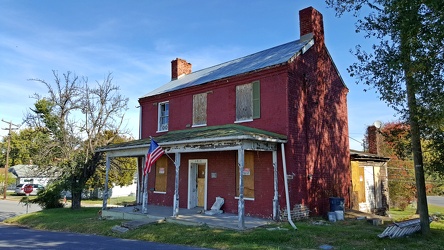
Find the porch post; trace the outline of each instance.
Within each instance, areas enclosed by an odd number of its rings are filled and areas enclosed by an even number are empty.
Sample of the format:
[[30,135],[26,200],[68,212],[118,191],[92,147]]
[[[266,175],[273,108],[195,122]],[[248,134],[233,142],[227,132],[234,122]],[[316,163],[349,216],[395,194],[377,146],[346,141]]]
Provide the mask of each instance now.
[[272,151],[272,159],[274,175],[274,189],[273,208],[273,220],[278,221],[279,213],[278,193],[278,179],[277,160],[277,151],[275,150],[276,151]]
[[[143,190],[142,209],[142,213],[146,214],[147,213],[148,213],[148,177],[148,173],[144,174],[145,173],[142,173],[143,177]],[[144,161],[142,162],[146,162],[146,156],[144,156]],[[142,166],[142,172],[143,170],[144,166],[143,168]]]
[[239,191],[238,212],[238,226],[241,230],[245,228],[245,220],[244,215],[245,211],[244,204],[244,180],[243,176],[244,168],[244,149],[242,148],[238,150],[238,155],[239,175]]
[[104,209],[105,211],[107,207],[108,193],[108,183],[109,177],[110,163],[110,159],[107,153],[106,160],[106,175],[104,188],[103,197],[103,201],[102,212]]
[[142,171],[139,171],[141,166],[143,166],[142,160],[144,159],[140,157],[137,157],[137,170],[138,168],[137,174],[138,178],[137,178],[136,197],[136,204],[140,205],[142,202],[143,180],[143,167],[142,167]]
[[175,153],[175,176],[175,189],[173,205],[173,216],[176,217],[179,215],[179,177],[180,159],[180,153]]

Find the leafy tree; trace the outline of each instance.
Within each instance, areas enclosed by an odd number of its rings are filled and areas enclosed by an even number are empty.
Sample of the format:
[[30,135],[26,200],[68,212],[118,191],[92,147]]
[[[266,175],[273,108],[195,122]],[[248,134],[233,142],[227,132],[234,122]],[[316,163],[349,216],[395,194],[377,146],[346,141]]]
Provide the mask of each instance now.
[[377,139],[378,145],[378,153],[383,156],[392,158],[387,164],[388,170],[389,189],[391,206],[401,209],[405,209],[410,202],[416,199],[416,192],[414,171],[409,129],[408,124],[401,122],[387,122],[378,131]]
[[[97,82],[91,86],[86,77],[80,78],[70,72],[64,73],[61,77],[57,71],[53,71],[55,85],[40,79],[31,79],[45,85],[49,93],[45,96],[35,93],[33,97],[36,101],[34,106],[26,117],[26,123],[31,127],[48,135],[50,140],[38,150],[40,156],[35,163],[40,166],[56,166],[60,168],[62,174],[61,178],[72,195],[72,209],[77,209],[81,207],[81,195],[89,178],[94,175],[97,167],[104,163],[103,152],[96,152],[96,148],[112,142],[117,135],[123,133],[122,128],[124,113],[127,108],[128,99],[123,97],[118,93],[119,88],[111,83],[113,79],[111,73],[101,82]],[[109,137],[103,136],[108,131],[113,131],[113,135]]]
[[424,235],[430,233],[430,229],[425,186],[422,149],[420,136],[427,132],[427,127],[434,128],[443,117],[444,63],[443,45],[444,41],[444,6],[441,0],[326,0],[327,4],[336,9],[339,15],[346,11],[352,11],[356,14],[365,7],[369,14],[357,22],[357,30],[366,32],[366,37],[374,37],[379,40],[379,44],[373,45],[371,53],[366,52],[358,46],[355,52],[358,62],[350,66],[349,71],[350,75],[357,78],[357,82],[361,82],[375,88],[380,94],[382,99],[402,114],[409,124],[415,169],[416,186],[418,195],[418,205],[421,223],[421,230]]
[[[129,158],[120,157],[112,158],[110,163],[111,165],[109,175],[108,187],[111,188],[115,186],[123,186],[130,185],[133,181],[135,172],[137,171],[137,159],[133,157]],[[87,183],[87,186],[91,188],[102,188],[104,187],[106,172],[106,165],[99,165],[96,170],[94,174]],[[113,131],[105,131],[105,137],[110,138],[114,137],[113,143],[120,143],[132,140],[132,138],[127,138],[123,136],[118,135],[114,135]]]
[[[2,194],[4,193],[4,189],[5,185],[4,186],[5,178],[5,170],[4,168],[0,168],[0,194]],[[11,185],[15,183],[15,175],[14,177],[11,173],[7,173],[7,186]]]
[[[48,143],[49,139],[48,135],[40,131],[36,130],[32,128],[26,128],[19,131],[12,131],[10,139],[10,151],[9,155],[10,159],[10,166],[21,164],[33,164],[33,160],[39,157],[38,152],[40,147],[45,144]],[[6,145],[5,148],[6,151]]]

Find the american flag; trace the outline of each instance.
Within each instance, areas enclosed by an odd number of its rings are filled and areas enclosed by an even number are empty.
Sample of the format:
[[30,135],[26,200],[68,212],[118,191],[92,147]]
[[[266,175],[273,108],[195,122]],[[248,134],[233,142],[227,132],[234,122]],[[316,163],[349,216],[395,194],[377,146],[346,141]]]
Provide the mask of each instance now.
[[150,147],[146,156],[146,159],[144,171],[144,175],[145,175],[150,172],[152,165],[166,152],[153,140],[155,139],[151,139]]

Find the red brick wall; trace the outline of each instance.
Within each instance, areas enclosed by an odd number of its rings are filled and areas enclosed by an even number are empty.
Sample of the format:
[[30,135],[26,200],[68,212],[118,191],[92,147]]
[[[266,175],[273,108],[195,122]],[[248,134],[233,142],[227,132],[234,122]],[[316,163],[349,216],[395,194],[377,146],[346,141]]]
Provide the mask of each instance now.
[[282,134],[287,134],[287,101],[285,97],[287,93],[287,68],[282,66],[255,73],[234,77],[229,80],[222,80],[182,90],[145,98],[140,100],[142,108],[142,122],[143,126],[142,139],[151,136],[155,137],[163,133],[157,133],[157,104],[165,101],[169,101],[170,112],[169,129],[170,131],[190,128],[192,124],[192,99],[194,94],[208,92],[207,99],[207,126],[211,126],[229,124],[234,124],[236,117],[236,86],[259,80],[261,85],[261,118],[250,122],[239,123],[245,126],[254,127]]
[[289,172],[295,174],[296,180],[291,180],[291,199],[293,203],[300,203],[308,205],[313,214],[325,214],[329,209],[329,197],[338,196],[343,197],[347,203],[349,199],[350,174],[347,103],[346,97],[348,90],[343,84],[329,55],[323,44],[315,44],[311,49],[301,56],[290,66],[289,81],[289,103],[290,138],[286,146],[287,160]]
[[[223,151],[221,152],[191,153],[181,154],[180,176],[179,187],[179,206],[182,208],[187,208],[188,194],[188,176],[189,160],[198,159],[208,159],[207,203],[207,209],[210,209],[217,196],[223,197],[226,200],[222,209],[227,213],[238,214],[238,199],[236,199],[236,173],[237,151]],[[256,152],[254,160],[255,164],[255,200],[245,200],[245,214],[247,215],[267,218],[271,218],[272,214],[272,204],[274,192],[273,185],[273,178],[272,152]],[[169,160],[168,173],[168,186],[166,194],[155,193],[152,191],[149,192],[149,204],[171,206],[173,205],[175,174],[175,168],[173,163]],[[155,174],[149,174],[149,189],[154,188]],[[211,173],[217,173],[217,178],[211,178]]]

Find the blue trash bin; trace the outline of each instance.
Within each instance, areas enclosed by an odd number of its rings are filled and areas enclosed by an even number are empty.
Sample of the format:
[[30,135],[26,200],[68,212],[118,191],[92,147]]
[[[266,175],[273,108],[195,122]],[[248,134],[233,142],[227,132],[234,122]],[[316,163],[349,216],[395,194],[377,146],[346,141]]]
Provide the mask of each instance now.
[[330,212],[340,211],[344,211],[344,198],[336,197],[331,197],[329,198],[330,208]]

